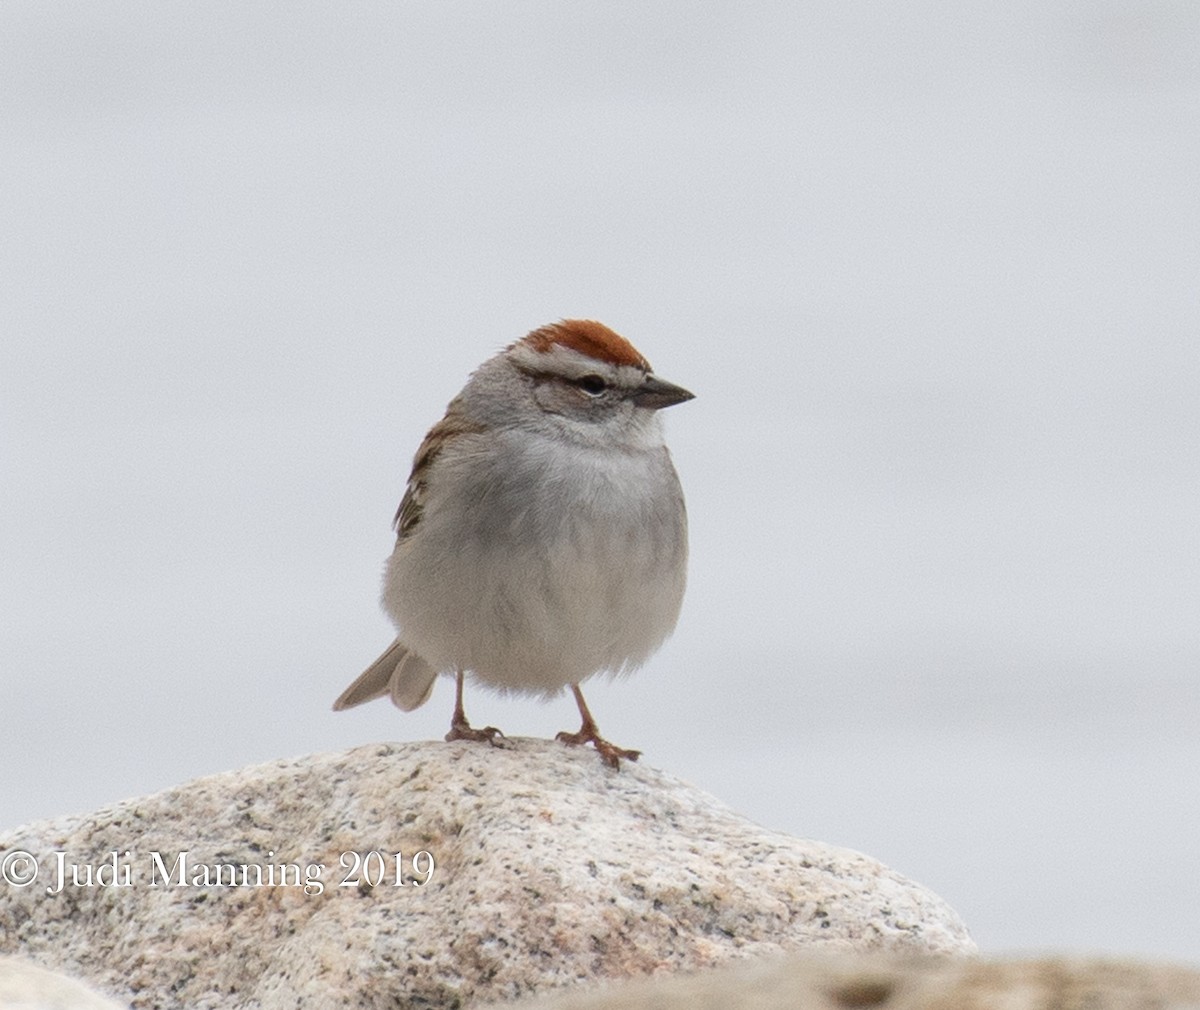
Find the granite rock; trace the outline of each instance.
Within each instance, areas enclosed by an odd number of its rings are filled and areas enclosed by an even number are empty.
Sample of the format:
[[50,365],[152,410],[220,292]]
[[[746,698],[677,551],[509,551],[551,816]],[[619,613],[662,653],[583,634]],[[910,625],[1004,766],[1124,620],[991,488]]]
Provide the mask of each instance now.
[[78,982],[19,958],[0,957],[0,1010],[124,1010],[119,1004],[102,996]]
[[0,887],[0,953],[18,953],[91,983],[136,1008],[453,1007],[607,979],[704,968],[737,957],[795,949],[968,953],[975,948],[957,915],[933,894],[862,854],[762,829],[676,777],[632,762],[613,772],[592,753],[548,741],[517,739],[507,749],[471,743],[388,744],[286,760],[217,775],[85,815],[37,823],[0,835],[0,856],[32,882]]
[[578,988],[574,991],[493,1005],[492,1010],[612,1010],[926,1010],[1200,1010],[1200,970],[1180,966],[1108,959],[1062,958],[986,960],[877,953],[807,954],[771,957],[699,972]]

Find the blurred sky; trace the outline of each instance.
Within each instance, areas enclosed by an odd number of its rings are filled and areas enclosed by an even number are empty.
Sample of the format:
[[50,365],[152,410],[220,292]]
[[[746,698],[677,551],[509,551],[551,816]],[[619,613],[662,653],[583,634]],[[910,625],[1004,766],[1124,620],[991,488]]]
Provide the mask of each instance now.
[[[1056,948],[1200,959],[1200,12],[1191,0],[975,3],[731,2],[240,4],[6,0],[0,25],[0,827],[91,808],[248,763],[376,741],[441,738],[453,704],[449,682],[412,716],[380,703],[334,716],[329,704],[392,637],[376,601],[390,527],[416,445],[476,363],[533,327],[563,316],[596,316],[631,338],[664,376],[699,394],[666,416],[693,523],[689,596],[675,637],[636,678],[587,691],[604,733],[767,826],[865,851],[940,893],[961,913],[985,951]],[[578,722],[569,699],[544,705],[472,694],[467,712],[512,734],[547,736]]]

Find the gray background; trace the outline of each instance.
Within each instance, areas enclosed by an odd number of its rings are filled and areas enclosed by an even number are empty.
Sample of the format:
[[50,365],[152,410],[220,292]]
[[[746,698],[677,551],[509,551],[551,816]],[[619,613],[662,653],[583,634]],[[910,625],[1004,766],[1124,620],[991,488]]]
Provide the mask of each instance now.
[[[376,600],[390,522],[419,439],[479,360],[536,325],[570,314],[602,318],[699,398],[668,413],[671,441],[690,501],[693,553],[689,596],[675,637],[637,678],[588,691],[605,733],[768,826],[866,851],[939,892],[962,913],[984,950],[1050,948],[1200,957],[1200,695],[1199,358],[1200,288],[1200,9],[1192,1],[1004,3],[275,4],[7,3],[0,6],[0,293],[2,825],[82,810],[252,762],[375,741],[440,738],[450,717],[449,684],[413,716],[380,704],[334,716],[329,703],[391,637]],[[573,707],[476,696],[469,714],[523,736],[576,727]]]

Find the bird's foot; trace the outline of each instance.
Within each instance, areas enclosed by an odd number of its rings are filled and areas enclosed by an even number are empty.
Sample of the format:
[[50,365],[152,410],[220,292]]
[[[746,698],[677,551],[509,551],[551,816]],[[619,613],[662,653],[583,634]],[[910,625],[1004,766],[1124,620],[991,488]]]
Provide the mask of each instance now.
[[600,755],[604,763],[618,771],[621,758],[631,761],[637,761],[641,754],[641,751],[621,748],[600,737],[594,724],[585,723],[577,733],[559,732],[555,739],[571,746],[578,746],[591,743]]
[[464,719],[453,719],[450,731],[446,735],[444,739],[448,742],[459,740],[465,740],[477,742],[485,742],[498,747],[504,746],[496,738],[506,739],[503,733],[496,727],[488,726],[481,729],[474,728]]

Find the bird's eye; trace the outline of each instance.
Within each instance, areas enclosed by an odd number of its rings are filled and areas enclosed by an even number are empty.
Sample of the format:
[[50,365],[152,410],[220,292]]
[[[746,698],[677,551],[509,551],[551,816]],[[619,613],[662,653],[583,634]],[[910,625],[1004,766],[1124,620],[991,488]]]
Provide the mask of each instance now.
[[590,396],[597,397],[601,395],[608,387],[607,382],[600,376],[593,374],[588,374],[574,380],[574,384]]

